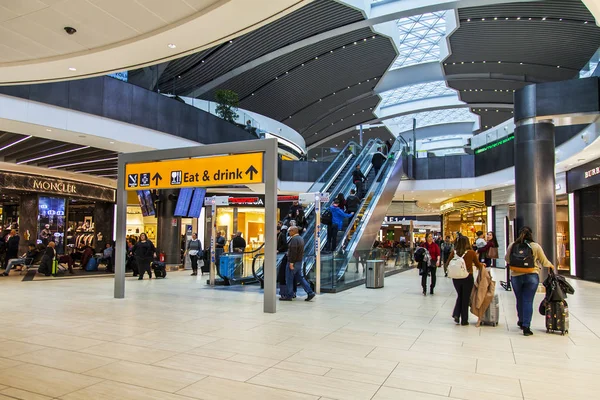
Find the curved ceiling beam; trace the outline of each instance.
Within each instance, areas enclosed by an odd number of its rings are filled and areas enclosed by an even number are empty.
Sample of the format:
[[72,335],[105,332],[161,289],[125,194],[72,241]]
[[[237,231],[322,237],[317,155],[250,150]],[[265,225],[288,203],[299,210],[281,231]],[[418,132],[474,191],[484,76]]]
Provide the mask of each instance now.
[[[424,0],[419,2],[411,1],[409,7],[404,4],[394,4],[392,8],[384,11],[383,7],[379,8],[373,7],[371,11],[368,19],[347,25],[325,32],[319,34],[283,47],[277,50],[255,59],[226,73],[202,86],[185,95],[192,97],[197,97],[218,87],[231,79],[260,65],[297,50],[317,43],[327,39],[357,30],[392,21],[405,17],[429,12],[446,10],[456,8],[499,4],[509,2],[509,0]],[[510,0],[510,2],[529,2],[535,0]]]
[[[182,57],[216,45],[261,27],[300,8],[311,0],[259,0],[251,2],[244,0],[215,0],[196,3],[205,5],[197,8],[178,9],[172,4],[146,8],[136,3],[137,9],[115,7],[111,8],[79,2],[70,9],[60,2],[23,15],[4,9],[9,19],[0,16],[0,26],[7,41],[4,45],[7,62],[0,62],[0,84],[15,84],[47,82],[78,79],[138,68]],[[160,9],[166,16],[165,6],[172,15],[179,13],[168,22],[153,12]],[[73,35],[63,32],[61,22],[78,29]],[[150,30],[145,27],[154,22],[154,26]],[[11,52],[14,42],[19,47]],[[145,26],[139,23],[140,19],[146,22]]]

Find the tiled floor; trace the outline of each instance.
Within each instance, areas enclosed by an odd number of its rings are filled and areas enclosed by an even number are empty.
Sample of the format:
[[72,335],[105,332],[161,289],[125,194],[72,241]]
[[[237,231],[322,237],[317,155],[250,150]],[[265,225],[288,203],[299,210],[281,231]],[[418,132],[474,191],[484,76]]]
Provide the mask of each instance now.
[[524,338],[517,329],[513,294],[500,289],[501,320],[500,327],[455,326],[450,316],[455,297],[451,281],[440,276],[435,296],[422,297],[416,270],[386,278],[385,289],[369,290],[360,287],[339,294],[318,296],[311,304],[303,301],[279,304],[278,314],[262,314],[262,296],[255,287],[244,290],[211,289],[187,273],[170,273],[167,280],[127,280],[125,301],[112,299],[113,279],[107,278],[23,282],[17,277],[0,279],[0,341],[0,399],[152,399],[169,400],[202,399],[377,399],[440,400],[444,398],[472,400],[598,399],[596,380],[600,379],[600,284],[574,281],[577,293],[570,297],[570,334],[565,336],[545,334],[543,316],[534,315],[534,337]]

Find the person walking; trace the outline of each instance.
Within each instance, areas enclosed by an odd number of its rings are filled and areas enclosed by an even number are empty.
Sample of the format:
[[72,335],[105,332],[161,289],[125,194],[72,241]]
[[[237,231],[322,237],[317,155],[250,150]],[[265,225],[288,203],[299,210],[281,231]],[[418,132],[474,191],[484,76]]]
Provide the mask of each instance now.
[[4,267],[7,268],[9,260],[18,258],[19,246],[20,238],[17,234],[16,230],[12,229],[9,234],[7,241],[6,249],[6,253]]
[[486,245],[482,247],[477,250],[480,256],[480,259],[483,259],[483,261],[488,267],[492,267],[492,259],[498,259],[498,251],[499,245],[495,233],[492,231],[487,232],[487,233],[486,241],[487,239]]
[[299,229],[299,234],[302,234],[308,225],[308,223],[306,219],[305,214],[303,209],[297,209],[294,218],[295,223],[296,221],[296,225]]
[[354,184],[356,187],[356,191],[359,198],[362,199],[364,196],[363,186],[366,179],[360,168],[360,165],[357,165],[355,169],[352,173],[352,180]]
[[198,261],[200,254],[202,251],[202,244],[198,238],[197,233],[192,233],[192,239],[188,241],[186,248],[186,252],[190,257],[191,262],[192,272],[191,276],[197,276],[198,272]]
[[386,161],[386,157],[383,153],[381,148],[378,148],[378,151],[373,154],[371,162],[374,170],[375,171],[375,175],[376,177],[379,172],[379,171],[385,162]]
[[554,269],[553,265],[547,258],[541,246],[534,242],[532,230],[529,226],[525,226],[520,229],[518,238],[508,246],[505,258],[511,272],[511,283],[516,298],[516,302],[518,318],[517,324],[523,331],[524,336],[530,336],[534,333],[530,330],[533,313],[533,301],[540,281],[539,276],[542,267],[550,269]]
[[277,242],[277,252],[280,253],[286,253],[288,249],[288,228],[286,225],[282,225],[280,228],[278,227],[279,233],[278,231]]
[[307,294],[305,301],[310,301],[315,297],[315,293],[306,280],[303,274],[303,270],[302,266],[303,262],[305,244],[303,238],[297,233],[299,232],[297,227],[291,227],[289,230],[290,239],[288,245],[286,272],[286,286],[287,290],[284,296],[280,297],[280,301],[291,301],[294,299],[290,296],[294,293],[294,288],[295,282],[299,282]]
[[150,280],[152,278],[151,265],[152,261],[156,256],[156,251],[155,247],[152,242],[148,239],[146,233],[140,233],[140,240],[133,246],[132,252],[135,257],[138,268],[139,274],[138,280],[143,280],[144,273],[147,272]]
[[328,239],[327,247],[330,252],[334,252],[337,246],[337,237],[338,231],[343,229],[344,219],[352,217],[355,214],[345,214],[339,206],[339,202],[336,198],[333,203],[330,209],[332,216],[332,223],[328,227],[327,237]]
[[450,239],[451,239],[450,236],[446,236],[445,241],[442,242],[440,247],[441,251],[442,258],[442,262],[444,266],[444,270],[445,276],[446,278],[448,275],[447,266],[450,259],[450,255],[452,251],[453,249],[454,251],[454,246]]
[[427,295],[427,278],[429,272],[431,276],[430,294],[433,295],[436,284],[436,273],[437,269],[440,265],[440,260],[441,256],[439,247],[433,240],[433,234],[429,233],[426,237],[426,241],[420,246],[427,250],[430,256],[429,265],[425,270],[422,276],[422,281],[423,295]]
[[479,269],[485,268],[485,264],[481,264],[478,259],[478,255],[471,247],[468,237],[462,236],[457,240],[455,249],[450,252],[449,257],[445,263],[445,270],[447,270],[448,264],[456,257],[461,257],[464,261],[469,275],[461,279],[453,279],[453,284],[457,293],[457,297],[452,316],[456,324],[460,324],[464,326],[469,325],[468,319],[471,294],[474,286],[473,268],[474,264]]

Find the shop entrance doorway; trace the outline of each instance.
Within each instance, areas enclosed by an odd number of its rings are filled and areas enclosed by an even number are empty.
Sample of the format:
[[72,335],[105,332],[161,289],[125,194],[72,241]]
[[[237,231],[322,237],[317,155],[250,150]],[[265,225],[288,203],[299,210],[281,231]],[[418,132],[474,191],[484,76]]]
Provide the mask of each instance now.
[[[252,185],[256,188],[262,186],[265,195],[264,238],[265,244],[264,267],[264,313],[276,313],[276,239],[277,195],[276,191],[277,177],[277,139],[265,139],[261,140],[210,145],[178,149],[160,150],[119,155],[118,166],[116,246],[116,263],[114,293],[114,298],[125,298],[125,252],[121,250],[124,246],[127,228],[127,191],[162,189],[176,189],[188,187],[224,187],[234,185]],[[214,282],[215,266],[213,258],[210,269],[210,282]],[[213,250],[216,243],[211,243]]]

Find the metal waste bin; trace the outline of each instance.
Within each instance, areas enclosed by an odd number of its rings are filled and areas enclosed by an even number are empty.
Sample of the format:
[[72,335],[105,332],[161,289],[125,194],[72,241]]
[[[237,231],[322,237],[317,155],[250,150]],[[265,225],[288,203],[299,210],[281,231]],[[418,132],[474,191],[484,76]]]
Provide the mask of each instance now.
[[384,286],[384,282],[385,262],[382,260],[367,260],[366,283],[366,288],[381,288]]

